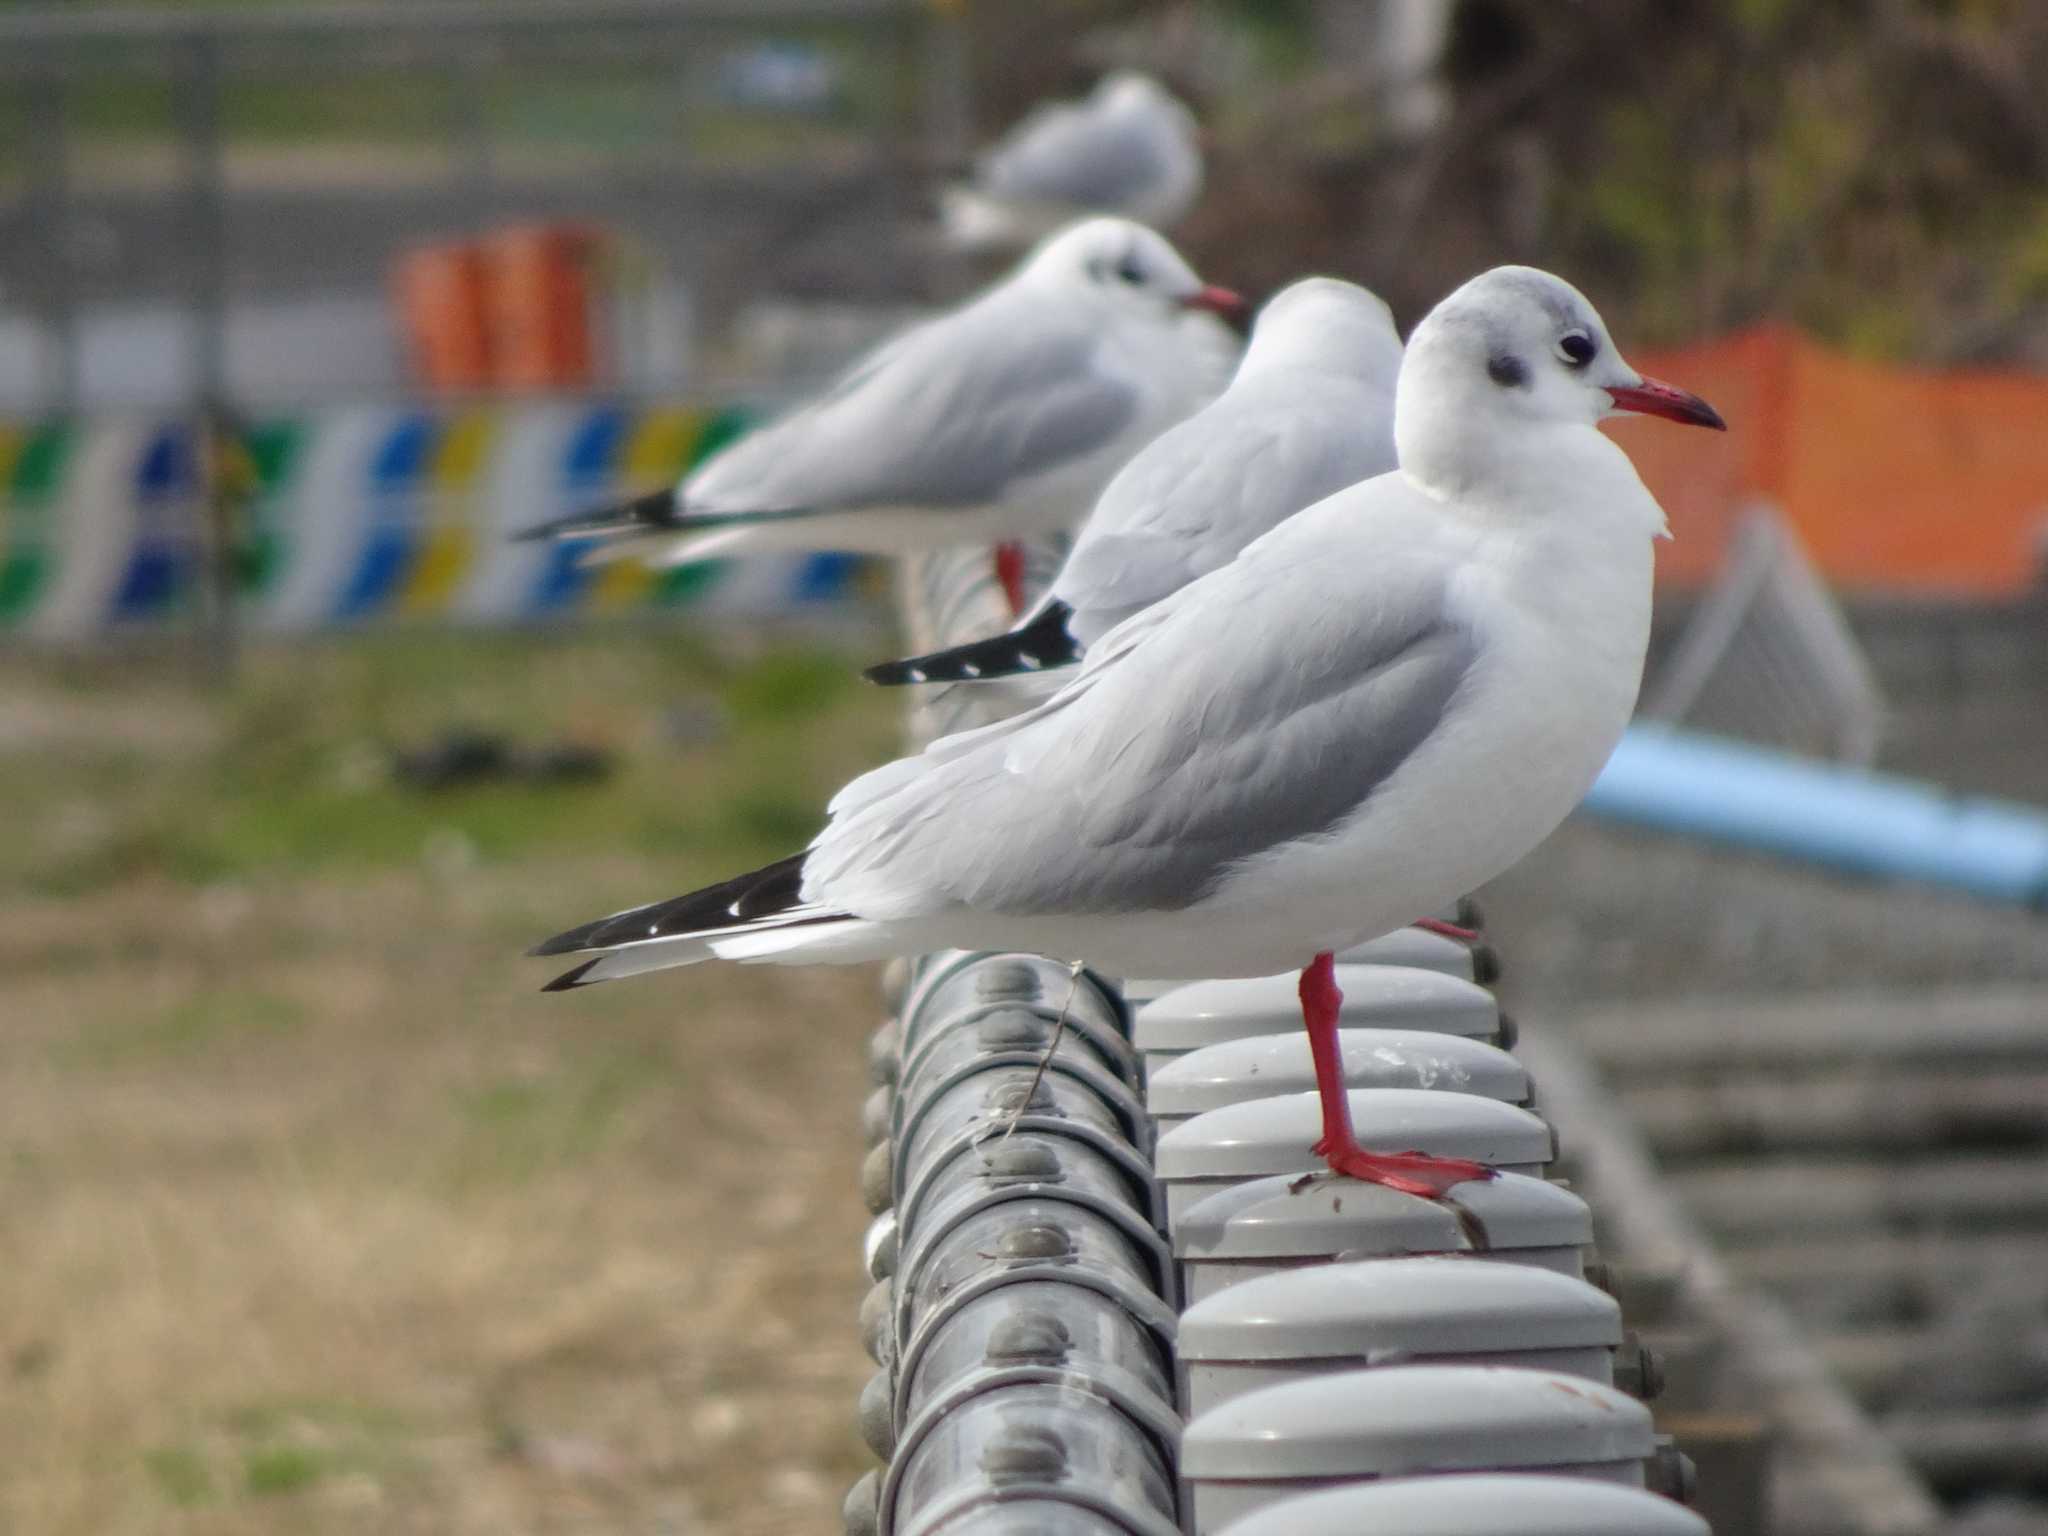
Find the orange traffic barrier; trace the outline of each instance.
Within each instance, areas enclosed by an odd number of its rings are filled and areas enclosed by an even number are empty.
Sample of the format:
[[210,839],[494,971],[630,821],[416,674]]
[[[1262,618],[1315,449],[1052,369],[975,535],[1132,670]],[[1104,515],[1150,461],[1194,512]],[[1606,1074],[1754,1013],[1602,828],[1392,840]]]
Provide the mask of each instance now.
[[481,253],[475,247],[461,244],[439,244],[408,251],[393,271],[393,291],[414,379],[421,387],[436,392],[475,391],[489,386],[493,373]]
[[599,242],[594,231],[571,225],[511,227],[488,236],[484,244],[487,304],[494,354],[494,379],[499,387],[513,390],[587,388],[598,382],[593,320],[593,257]]
[[1837,587],[1861,592],[1980,597],[2012,596],[2038,581],[2048,520],[2048,379],[2018,374],[1916,372],[1850,359],[1783,327],[1768,326],[1693,348],[1633,359],[1644,370],[1701,394],[1723,412],[1729,433],[1675,432],[1655,423],[1619,422],[1613,428],[1668,513],[1676,542],[1659,549],[1659,582],[1675,586],[1703,586],[1717,571],[1742,509],[1759,498],[1771,503],[1790,521],[1817,567]]

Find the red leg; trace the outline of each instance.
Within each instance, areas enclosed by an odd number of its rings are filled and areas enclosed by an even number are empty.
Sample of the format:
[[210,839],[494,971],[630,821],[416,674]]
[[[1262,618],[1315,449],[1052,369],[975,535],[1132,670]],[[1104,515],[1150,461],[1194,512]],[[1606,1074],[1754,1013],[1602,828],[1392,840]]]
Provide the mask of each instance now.
[[1425,1198],[1443,1198],[1457,1183],[1494,1178],[1494,1170],[1483,1163],[1413,1153],[1385,1154],[1365,1151],[1356,1142],[1350,1115],[1337,1031],[1342,995],[1335,982],[1333,955],[1322,952],[1301,974],[1299,990],[1323,1112],[1323,1135],[1313,1149],[1335,1172]]
[[995,574],[1003,589],[1013,617],[1022,617],[1026,607],[1026,594],[1024,589],[1025,559],[1022,544],[1012,541],[997,543],[994,550],[994,562]]
[[1436,918],[1423,918],[1410,925],[1421,930],[1467,944],[1479,943],[1482,936],[1477,930],[1450,923]]

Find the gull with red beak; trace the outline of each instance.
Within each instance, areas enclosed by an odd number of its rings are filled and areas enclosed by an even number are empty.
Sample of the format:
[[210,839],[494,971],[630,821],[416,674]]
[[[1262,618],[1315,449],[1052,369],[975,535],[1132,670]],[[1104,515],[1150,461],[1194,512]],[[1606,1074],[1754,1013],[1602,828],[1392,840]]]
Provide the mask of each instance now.
[[1317,1152],[1338,1172],[1431,1197],[1492,1173],[1482,1164],[1360,1144],[1348,1119],[1332,953],[1405,924],[1502,872],[1547,836],[1588,790],[1622,733],[1639,687],[1650,620],[1652,549],[1665,518],[1620,447],[1596,429],[1620,410],[1719,428],[1707,404],[1630,368],[1586,299],[1556,276],[1509,266],[1475,278],[1438,305],[1412,333],[1395,387],[1395,469],[1319,501],[1098,640],[1054,698],[1007,721],[947,738],[854,780],[831,802],[829,823],[804,852],[720,885],[588,923],[541,944],[538,954],[583,953],[555,990],[711,959],[783,963],[858,961],[943,948],[1033,950],[1145,977],[1259,976],[1295,968],[1325,1116]]
[[545,524],[522,536],[598,540],[599,559],[627,553],[662,567],[710,557],[792,549],[906,553],[944,544],[1011,539],[1061,528],[1082,516],[1114,473],[1144,444],[1215,398],[1235,362],[1235,336],[1200,311],[1236,313],[1242,302],[1227,290],[1204,284],[1163,237],[1131,221],[1098,217],[1046,240],[1009,278],[949,313],[920,324],[857,362],[818,398],[725,449],[671,489]]

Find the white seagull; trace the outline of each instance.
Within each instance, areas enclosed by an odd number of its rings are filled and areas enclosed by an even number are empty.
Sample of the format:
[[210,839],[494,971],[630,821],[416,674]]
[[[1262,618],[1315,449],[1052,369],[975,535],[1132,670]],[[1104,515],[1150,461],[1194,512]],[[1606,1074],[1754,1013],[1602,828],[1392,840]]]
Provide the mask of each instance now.
[[1318,1153],[1337,1171],[1428,1196],[1489,1172],[1479,1163],[1360,1148],[1351,1129],[1338,1045],[1333,953],[1439,907],[1519,861],[1578,803],[1618,741],[1637,695],[1650,623],[1653,540],[1665,531],[1664,515],[1600,420],[1628,411],[1721,428],[1703,400],[1631,369],[1587,300],[1558,277],[1507,266],[1470,281],[1431,311],[1410,339],[1396,389],[1395,438],[1400,468],[1326,498],[1102,639],[1061,693],[1025,714],[948,738],[853,780],[831,803],[829,823],[805,852],[711,888],[595,921],[543,943],[536,953],[596,952],[550,985],[560,989],[711,958],[788,963],[859,961],[942,948],[1039,950],[1128,976],[1256,976],[1296,967],[1325,1113]]
[[1012,538],[1068,526],[1138,447],[1216,397],[1233,359],[1217,346],[1215,322],[1189,311],[1238,312],[1242,302],[1228,290],[1204,284],[1161,235],[1128,220],[1093,218],[1052,237],[1004,281],[956,310],[914,327],[857,363],[819,398],[740,440],[692,472],[678,487],[528,529],[522,538],[600,538],[635,555],[656,544],[650,563],[666,566],[712,557],[790,549],[904,553],[944,544]]
[[1084,101],[1049,103],[1033,111],[979,157],[972,180],[946,188],[941,195],[941,221],[950,245],[971,250],[1022,246],[1080,213],[1117,213],[1159,228],[1171,228],[1195,205],[1203,185],[1201,134],[1193,113],[1155,79],[1129,70],[1105,76]]
[[993,679],[1063,668],[1108,631],[1197,578],[1230,562],[1251,542],[1291,515],[1341,489],[1395,468],[1392,404],[1403,348],[1386,304],[1362,286],[1316,276],[1290,285],[1262,307],[1236,375],[1219,399],[1155,439],[1120,470],[1097,501],[1057,577],[1035,607],[1008,633],[869,669],[865,676],[884,685]]

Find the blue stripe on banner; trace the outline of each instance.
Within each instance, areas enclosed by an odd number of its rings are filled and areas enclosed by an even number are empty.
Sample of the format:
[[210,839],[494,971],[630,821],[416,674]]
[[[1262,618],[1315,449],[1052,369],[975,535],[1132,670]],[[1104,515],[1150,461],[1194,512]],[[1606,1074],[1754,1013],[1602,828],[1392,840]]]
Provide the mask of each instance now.
[[806,602],[827,600],[840,596],[846,587],[859,560],[859,556],[843,553],[819,553],[810,557],[800,569],[796,578],[794,595],[798,601]]
[[[617,458],[622,450],[630,424],[626,411],[616,407],[594,409],[572,435],[563,456],[564,511],[578,511],[618,474]],[[528,604],[529,612],[549,613],[573,606],[592,582],[594,572],[578,564],[590,543],[586,540],[573,540],[552,544]]]
[[415,488],[423,474],[437,434],[435,419],[424,413],[412,413],[400,419],[378,451],[370,469],[371,489],[376,493]]
[[530,611],[542,613],[553,612],[572,605],[589,579],[588,573],[580,569],[577,562],[588,541],[575,540],[551,544],[528,607]]
[[439,433],[439,423],[429,414],[418,412],[401,417],[379,448],[369,467],[368,530],[353,570],[335,606],[336,619],[357,620],[385,605],[399,588],[410,565],[419,536],[416,500]]
[[145,616],[170,604],[181,585],[188,559],[173,520],[190,509],[189,500],[198,488],[196,450],[190,434],[180,426],[160,427],[147,444],[137,465],[135,481],[136,511],[135,543],[112,598],[112,617],[122,619]]
[[354,571],[336,606],[335,616],[342,620],[358,619],[382,607],[399,585],[410,562],[414,541],[411,531],[395,527],[381,527],[372,530],[367,538]]
[[564,458],[564,481],[570,491],[588,490],[593,484],[601,484],[617,473],[617,459],[628,425],[626,411],[616,407],[604,407],[593,411],[573,437]]

